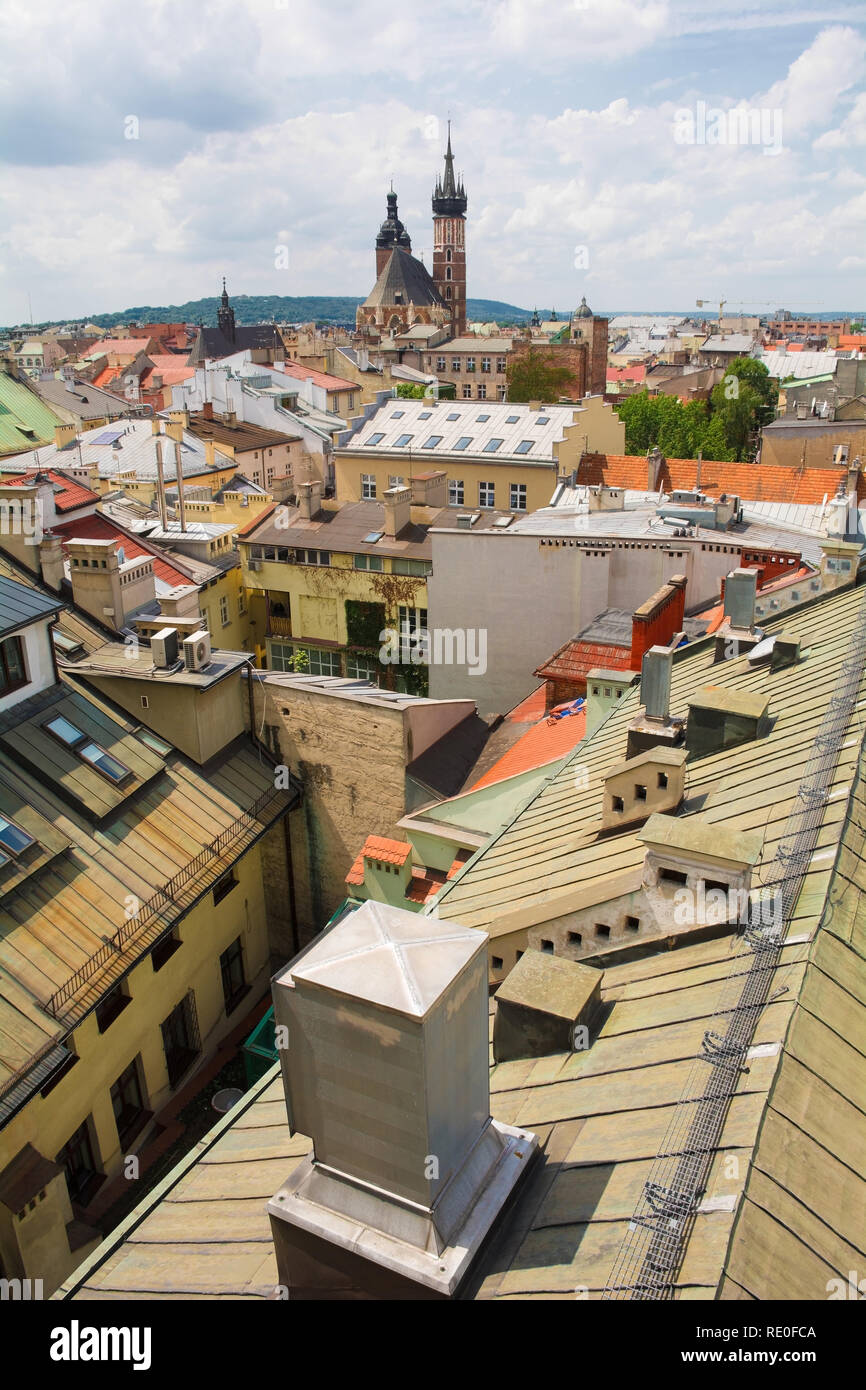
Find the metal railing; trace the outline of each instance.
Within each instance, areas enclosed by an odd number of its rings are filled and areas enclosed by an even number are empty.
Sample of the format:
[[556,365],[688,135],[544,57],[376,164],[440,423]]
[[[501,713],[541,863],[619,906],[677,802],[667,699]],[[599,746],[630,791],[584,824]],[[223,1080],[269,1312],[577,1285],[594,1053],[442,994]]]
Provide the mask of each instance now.
[[132,950],[139,954],[152,944],[214,883],[261,832],[262,826],[268,824],[279,807],[287,804],[285,791],[269,788],[239,817],[138,908],[138,912],[127,921],[49,998],[44,1007],[49,1014],[68,1025],[74,1025],[86,1014],[106,988],[129,967]]

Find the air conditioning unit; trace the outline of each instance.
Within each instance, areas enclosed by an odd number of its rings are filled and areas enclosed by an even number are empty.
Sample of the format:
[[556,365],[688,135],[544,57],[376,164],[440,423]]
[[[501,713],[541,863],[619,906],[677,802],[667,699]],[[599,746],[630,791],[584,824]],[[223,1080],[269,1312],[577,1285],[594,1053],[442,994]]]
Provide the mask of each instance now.
[[211,645],[210,634],[202,628],[183,641],[184,660],[186,669],[193,672],[200,671],[211,662]]
[[167,669],[173,666],[178,660],[178,631],[173,628],[167,627],[154,634],[151,638],[151,649],[154,665],[162,669]]
[[248,568],[252,571],[260,571],[262,562],[258,559],[250,559],[248,562]]

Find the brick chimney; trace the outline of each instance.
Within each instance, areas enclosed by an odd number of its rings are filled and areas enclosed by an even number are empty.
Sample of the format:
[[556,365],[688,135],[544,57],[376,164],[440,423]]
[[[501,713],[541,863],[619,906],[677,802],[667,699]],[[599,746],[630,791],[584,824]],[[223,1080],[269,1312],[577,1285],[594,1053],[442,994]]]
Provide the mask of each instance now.
[[640,670],[645,652],[655,645],[666,646],[677,633],[681,632],[684,614],[686,581],[685,575],[675,575],[648,600],[635,610],[632,619],[631,670]]

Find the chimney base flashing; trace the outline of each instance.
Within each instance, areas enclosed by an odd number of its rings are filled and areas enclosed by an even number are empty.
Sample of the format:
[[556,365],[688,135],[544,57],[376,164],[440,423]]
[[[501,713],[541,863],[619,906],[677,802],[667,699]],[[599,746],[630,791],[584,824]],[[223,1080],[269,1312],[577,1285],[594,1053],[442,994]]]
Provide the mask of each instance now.
[[684,736],[685,721],[678,717],[670,717],[666,720],[660,720],[646,715],[642,709],[637,716],[628,727],[626,759],[629,760],[650,749],[659,746],[674,748],[681,744]]
[[431,1209],[412,1205],[318,1165],[309,1154],[267,1204],[281,1284],[288,1289],[290,1298],[315,1299],[452,1298],[466,1276],[475,1257],[539,1148],[536,1135],[492,1119],[462,1166]]

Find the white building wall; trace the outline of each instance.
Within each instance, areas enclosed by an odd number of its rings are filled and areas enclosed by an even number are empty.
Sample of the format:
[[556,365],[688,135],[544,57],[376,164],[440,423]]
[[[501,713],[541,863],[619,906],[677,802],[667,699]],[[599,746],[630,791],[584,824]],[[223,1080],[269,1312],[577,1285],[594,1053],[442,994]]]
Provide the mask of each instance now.
[[51,639],[48,622],[42,622],[4,635],[3,642],[16,635],[21,638],[24,648],[26,669],[29,679],[27,685],[0,697],[0,713],[51,686],[56,682]]

